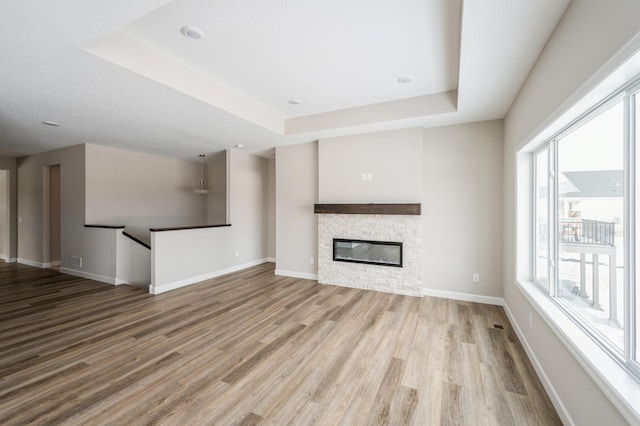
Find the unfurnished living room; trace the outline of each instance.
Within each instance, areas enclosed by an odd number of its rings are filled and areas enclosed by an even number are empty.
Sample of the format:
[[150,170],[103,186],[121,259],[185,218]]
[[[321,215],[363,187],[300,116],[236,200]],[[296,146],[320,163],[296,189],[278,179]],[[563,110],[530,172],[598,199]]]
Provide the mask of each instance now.
[[352,0],[136,0],[6,0],[0,6],[0,424],[7,425],[230,425],[640,425],[640,290],[636,283],[640,245],[640,171],[636,171],[640,139],[640,5],[637,0]]

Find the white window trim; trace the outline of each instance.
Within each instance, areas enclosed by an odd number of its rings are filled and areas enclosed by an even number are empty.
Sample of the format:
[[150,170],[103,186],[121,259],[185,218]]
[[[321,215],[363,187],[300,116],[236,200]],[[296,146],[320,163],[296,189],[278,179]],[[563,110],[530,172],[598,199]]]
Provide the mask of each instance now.
[[[626,295],[627,290],[630,286],[629,266],[630,262],[629,254],[633,252],[632,244],[634,236],[630,232],[630,226],[633,222],[628,214],[628,204],[632,202],[633,196],[630,190],[629,172],[633,170],[635,166],[630,156],[630,142],[627,136],[628,111],[625,105],[628,101],[628,84],[606,97],[564,128],[550,140],[540,145],[548,147],[550,154],[550,189],[550,199],[549,203],[552,207],[548,215],[552,217],[553,229],[557,229],[558,217],[557,207],[558,193],[558,183],[553,174],[558,172],[558,144],[562,139],[607,111],[616,104],[623,103],[623,123],[625,131],[623,144],[624,166],[624,212],[625,217],[624,242],[625,246],[624,257],[625,272],[622,285]],[[549,235],[549,239],[553,249],[553,256],[549,255],[552,264],[553,276],[550,280],[549,297],[557,305],[593,339],[613,357],[640,380],[640,377],[630,362],[631,358],[625,347],[619,348],[598,330],[589,323],[583,323],[579,313],[575,312],[570,304],[558,297],[559,275],[559,270],[556,264],[559,254],[559,243],[557,234]],[[624,310],[623,328],[625,345],[632,329],[629,320],[631,310],[630,299],[625,299],[627,303]]]

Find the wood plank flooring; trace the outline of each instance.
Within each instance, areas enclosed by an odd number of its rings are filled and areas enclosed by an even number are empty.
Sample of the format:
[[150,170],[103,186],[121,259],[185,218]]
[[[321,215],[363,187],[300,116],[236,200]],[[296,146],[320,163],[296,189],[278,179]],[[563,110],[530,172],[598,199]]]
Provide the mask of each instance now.
[[45,270],[0,262],[0,424],[185,425],[228,424],[255,425],[555,425],[562,424],[500,307],[433,298],[417,298],[323,285],[311,281],[275,276],[273,264],[266,264],[157,296],[126,286],[116,287]]

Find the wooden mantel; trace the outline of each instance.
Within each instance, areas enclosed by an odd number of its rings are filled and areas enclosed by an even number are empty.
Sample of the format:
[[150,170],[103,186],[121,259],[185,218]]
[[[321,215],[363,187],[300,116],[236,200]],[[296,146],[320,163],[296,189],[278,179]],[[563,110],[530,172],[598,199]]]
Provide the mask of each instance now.
[[366,214],[389,215],[421,215],[421,204],[417,203],[366,203],[364,204],[314,204],[314,213],[319,214]]

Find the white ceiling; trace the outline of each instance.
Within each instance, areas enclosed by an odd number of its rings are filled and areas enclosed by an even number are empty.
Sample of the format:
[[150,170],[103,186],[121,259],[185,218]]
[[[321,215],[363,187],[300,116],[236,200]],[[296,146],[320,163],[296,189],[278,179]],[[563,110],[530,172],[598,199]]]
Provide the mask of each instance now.
[[[278,145],[311,141],[323,137],[413,126],[434,126],[503,118],[540,52],[570,0],[324,0],[128,0],[52,0],[46,1],[2,0],[0,6],[0,155],[21,156],[81,143],[93,143],[181,158],[191,158],[242,144],[252,152],[263,153]],[[186,39],[179,31],[184,25],[195,25],[205,33],[201,40]],[[411,84],[398,84],[398,77],[412,77]],[[45,120],[60,122],[59,128],[42,125]],[[290,105],[289,99],[301,99],[302,105]]]

